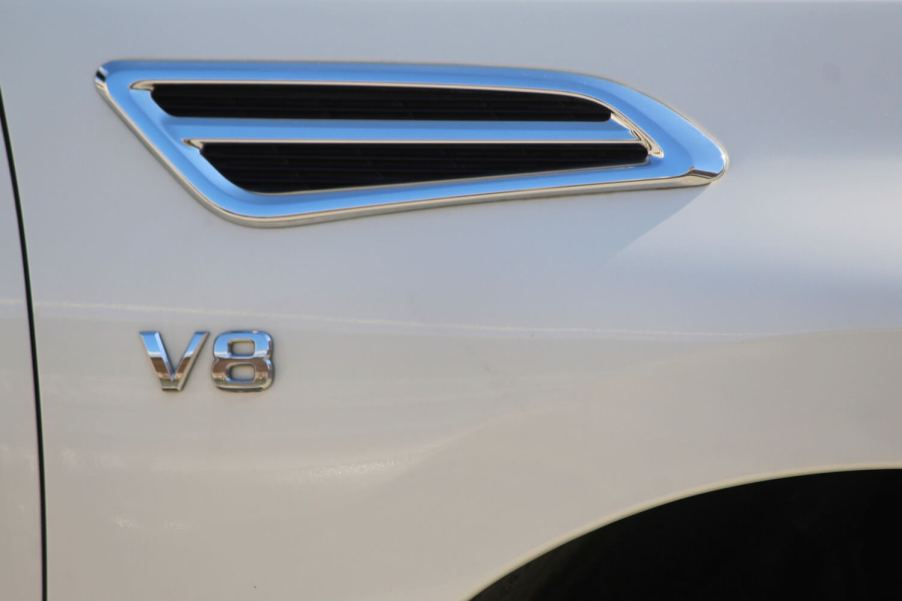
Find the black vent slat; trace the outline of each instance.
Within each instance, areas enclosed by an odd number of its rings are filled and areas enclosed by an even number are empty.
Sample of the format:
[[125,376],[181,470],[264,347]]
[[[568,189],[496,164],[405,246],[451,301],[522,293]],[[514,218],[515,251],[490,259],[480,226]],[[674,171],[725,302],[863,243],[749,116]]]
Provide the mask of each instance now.
[[203,156],[227,179],[239,187],[256,192],[268,193],[291,192],[518,174],[555,170],[640,164],[647,159],[647,149],[639,143],[491,143],[426,144],[422,143],[244,143],[206,143],[202,149]]
[[449,120],[508,121],[605,121],[612,115],[606,107],[589,99],[561,94],[517,91],[426,87],[300,84],[199,84],[155,84],[151,93],[154,100],[162,109],[173,116],[187,117],[317,119]]

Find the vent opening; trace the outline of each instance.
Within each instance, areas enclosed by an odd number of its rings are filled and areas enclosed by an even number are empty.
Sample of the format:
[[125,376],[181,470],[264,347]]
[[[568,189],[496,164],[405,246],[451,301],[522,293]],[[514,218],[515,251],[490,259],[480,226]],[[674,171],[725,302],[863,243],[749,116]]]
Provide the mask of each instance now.
[[202,154],[225,178],[241,188],[259,193],[279,193],[420,182],[638,164],[647,160],[647,149],[640,143],[457,143],[451,144],[423,143],[419,144],[399,143],[207,143],[202,148]]
[[611,115],[611,111],[598,102],[572,95],[554,93],[444,87],[420,87],[356,85],[213,83],[195,84],[161,84],[153,85],[151,93],[153,100],[168,114],[180,117],[316,119],[432,120],[507,121],[607,121]]

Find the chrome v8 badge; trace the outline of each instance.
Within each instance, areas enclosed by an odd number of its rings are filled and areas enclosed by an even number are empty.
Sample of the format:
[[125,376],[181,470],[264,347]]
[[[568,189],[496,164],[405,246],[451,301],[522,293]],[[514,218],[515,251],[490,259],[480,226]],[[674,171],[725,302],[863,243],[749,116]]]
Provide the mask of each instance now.
[[[265,332],[252,330],[248,331],[228,331],[217,336],[213,345],[213,361],[211,371],[212,380],[217,387],[223,390],[238,392],[251,392],[264,390],[270,387],[273,381],[274,369],[272,360],[273,348],[272,336]],[[195,332],[174,369],[159,331],[141,331],[140,335],[153,369],[164,391],[181,391],[185,385],[196,360],[210,333],[203,331]],[[250,352],[238,352],[238,346],[250,346]],[[238,375],[239,370],[251,374],[246,376]]]

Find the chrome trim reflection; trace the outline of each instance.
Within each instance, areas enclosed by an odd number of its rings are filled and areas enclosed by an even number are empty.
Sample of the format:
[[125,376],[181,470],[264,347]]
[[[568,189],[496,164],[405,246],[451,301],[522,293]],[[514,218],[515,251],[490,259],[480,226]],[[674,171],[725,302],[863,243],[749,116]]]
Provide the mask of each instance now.
[[[727,166],[727,155],[715,141],[682,116],[657,101],[630,88],[605,79],[567,73],[510,68],[342,63],[289,63],[114,61],[101,67],[95,80],[99,91],[120,116],[193,195],[210,210],[237,223],[261,226],[286,226],[433,207],[500,200],[575,193],[704,185],[722,176]],[[242,189],[225,179],[201,154],[203,143],[224,141],[249,143],[264,142],[423,142],[452,143],[535,142],[588,143],[636,141],[647,147],[649,158],[641,164],[479,178],[265,195]],[[190,118],[169,116],[150,97],[156,83],[257,83],[295,85],[320,84],[439,87],[537,92],[577,96],[592,100],[612,110],[610,122],[449,122]]]

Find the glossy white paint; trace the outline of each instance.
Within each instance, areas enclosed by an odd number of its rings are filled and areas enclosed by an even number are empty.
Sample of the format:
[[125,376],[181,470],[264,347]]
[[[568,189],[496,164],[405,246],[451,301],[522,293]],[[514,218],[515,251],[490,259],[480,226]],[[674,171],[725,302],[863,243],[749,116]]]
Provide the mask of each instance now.
[[[0,69],[18,162],[35,296],[46,450],[50,599],[461,599],[552,544],[637,508],[702,488],[781,473],[902,463],[902,242],[900,77],[902,5],[860,3],[346,2],[157,2],[132,5],[98,0],[76,5],[6,2],[0,14]],[[129,57],[456,62],[572,70],[621,80],[684,111],[718,137],[733,159],[727,176],[707,188],[559,198],[435,210],[289,229],[261,230],[229,224],[200,207],[133,137],[93,90],[92,71],[106,60]],[[232,395],[211,385],[208,348],[181,394],[163,394],[148,364],[137,331],[159,329],[172,349],[182,349],[195,330],[265,329],[275,338],[276,383],[260,395]]]
[[0,137],[0,342],[0,464],[0,599],[37,601],[41,594],[41,535],[36,416],[26,298],[15,203],[4,141]]

